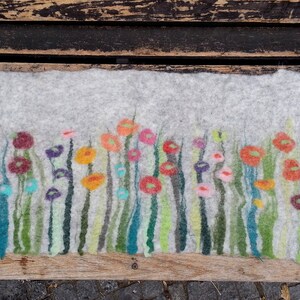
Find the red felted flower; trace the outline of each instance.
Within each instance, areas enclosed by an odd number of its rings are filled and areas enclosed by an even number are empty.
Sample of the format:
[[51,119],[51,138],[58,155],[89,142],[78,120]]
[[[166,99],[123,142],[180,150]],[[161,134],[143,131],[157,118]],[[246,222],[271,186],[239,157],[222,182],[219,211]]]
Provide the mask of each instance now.
[[284,161],[283,177],[287,180],[291,181],[295,181],[300,180],[300,166],[298,161],[293,159],[288,159]]
[[253,167],[257,167],[264,156],[265,155],[265,151],[262,148],[254,146],[246,146],[240,150],[240,156],[243,162],[248,165]]
[[163,147],[163,151],[168,154],[175,154],[179,152],[180,148],[176,143],[170,140],[168,140],[164,142]]
[[31,161],[21,156],[17,156],[8,164],[8,168],[10,172],[19,175],[23,174],[27,172],[31,169]]
[[300,195],[298,195],[300,194],[296,195],[292,197],[291,198],[291,203],[294,207],[295,209],[300,210]]
[[132,149],[128,151],[127,156],[129,161],[134,162],[138,161],[140,159],[141,155],[141,151],[138,149]]
[[16,149],[22,149],[24,150],[29,149],[33,146],[34,142],[32,135],[26,132],[18,132],[13,140],[13,144]]
[[294,149],[296,144],[294,140],[287,135],[287,134],[283,132],[279,132],[278,134],[277,132],[275,139],[272,140],[274,146],[281,151],[288,153]]
[[162,188],[161,182],[156,177],[150,176],[146,176],[142,178],[139,184],[140,190],[147,194],[156,194],[160,192]]
[[161,174],[168,176],[172,176],[177,174],[178,173],[178,169],[176,165],[172,162],[168,161],[163,163],[162,163],[159,169]]

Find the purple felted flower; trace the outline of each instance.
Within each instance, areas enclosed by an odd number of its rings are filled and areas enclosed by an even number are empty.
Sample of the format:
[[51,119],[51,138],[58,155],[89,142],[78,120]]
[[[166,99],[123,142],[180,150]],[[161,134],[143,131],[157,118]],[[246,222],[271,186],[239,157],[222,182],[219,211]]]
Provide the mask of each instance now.
[[61,145],[58,145],[54,146],[46,150],[45,151],[46,154],[49,159],[58,157],[63,153],[64,147]]
[[193,146],[196,148],[200,149],[204,149],[206,145],[206,143],[205,139],[204,139],[200,137],[196,138],[193,141]]
[[51,201],[52,201],[60,197],[61,196],[61,192],[60,191],[53,187],[52,187],[49,189],[48,190],[46,194],[46,200]]
[[208,171],[209,169],[210,168],[208,163],[203,161],[198,161],[198,162],[194,164],[194,170],[198,173],[202,173]]
[[292,197],[291,198],[291,203],[294,207],[295,209],[300,210],[300,195],[298,195],[300,194],[296,195]]
[[69,174],[68,170],[61,168],[57,169],[53,172],[53,175],[55,179],[59,179],[65,177],[65,178],[69,178]]

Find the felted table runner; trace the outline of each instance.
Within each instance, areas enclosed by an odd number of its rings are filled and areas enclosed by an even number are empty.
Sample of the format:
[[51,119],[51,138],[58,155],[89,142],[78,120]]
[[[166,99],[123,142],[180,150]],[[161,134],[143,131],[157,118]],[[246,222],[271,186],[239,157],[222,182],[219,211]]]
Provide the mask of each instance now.
[[189,252],[211,255],[254,256],[258,258],[284,258],[300,261],[300,169],[299,124],[300,74],[284,71],[269,75],[253,76],[200,73],[196,74],[180,74],[157,72],[88,70],[79,72],[60,72],[26,73],[0,72],[1,125],[0,184],[0,258],[11,252],[28,255],[77,253],[122,252],[132,254],[143,253],[147,256],[154,252],[178,253]]

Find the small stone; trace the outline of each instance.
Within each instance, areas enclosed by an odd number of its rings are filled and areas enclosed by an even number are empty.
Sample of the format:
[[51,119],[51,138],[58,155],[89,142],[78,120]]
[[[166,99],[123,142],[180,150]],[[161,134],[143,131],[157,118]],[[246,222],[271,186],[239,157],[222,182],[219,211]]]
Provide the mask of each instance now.
[[140,284],[142,284],[142,288],[143,298],[146,299],[151,299],[158,296],[163,293],[163,287],[162,282],[158,281],[145,281]]
[[168,286],[169,293],[170,291],[171,299],[174,300],[183,300],[187,299],[186,292],[185,294],[184,288],[182,283],[174,283]]
[[60,285],[53,291],[54,299],[59,300],[63,299],[66,300],[73,300],[78,299],[77,296],[76,291],[73,285],[68,283],[65,283]]
[[77,296],[79,300],[85,300],[96,299],[99,295],[99,293],[97,289],[96,282],[94,281],[90,281],[86,280],[84,281],[78,281],[76,284]]

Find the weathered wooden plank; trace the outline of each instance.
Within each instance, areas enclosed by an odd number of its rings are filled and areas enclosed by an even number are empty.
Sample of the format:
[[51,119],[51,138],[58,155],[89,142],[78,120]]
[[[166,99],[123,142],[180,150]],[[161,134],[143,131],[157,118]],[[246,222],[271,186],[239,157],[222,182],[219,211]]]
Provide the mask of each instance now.
[[40,72],[53,70],[64,71],[76,71],[92,69],[93,68],[111,70],[132,70],[149,71],[172,72],[182,73],[203,72],[208,72],[230,74],[239,74],[256,75],[273,73],[279,70],[287,70],[300,72],[300,66],[252,66],[248,65],[244,66],[226,65],[199,65],[201,66],[193,65],[159,65],[113,64],[101,64],[97,65],[87,64],[62,64],[40,63],[0,63],[0,71],[27,72]]
[[300,8],[298,0],[221,0],[201,1],[189,0],[191,1],[179,0],[160,1],[152,0],[64,0],[49,1],[27,0],[9,0],[0,2],[0,18],[4,20],[39,21],[75,21],[161,21],[200,22],[266,22],[299,23],[300,17]]
[[0,54],[70,55],[83,56],[106,56],[170,57],[179,57],[183,56],[213,58],[221,57],[232,58],[246,58],[257,57],[261,58],[280,57],[299,57],[300,47],[300,31],[298,26],[262,27],[229,27],[225,26],[209,27],[196,26],[188,27],[171,27],[149,26],[144,27],[132,26],[78,26],[58,24],[41,25],[32,23],[26,24],[0,24]]
[[296,282],[300,280],[300,266],[292,261],[282,260],[264,260],[263,262],[254,258],[237,258],[222,256],[205,256],[198,254],[156,254],[149,258],[140,255],[132,257],[126,254],[111,254],[88,255],[80,256],[73,254],[52,257],[48,256],[28,257],[23,257],[15,255],[9,255],[2,261],[0,261],[0,279],[89,279],[140,280],[210,280],[214,281],[218,280],[223,281],[261,281]]

